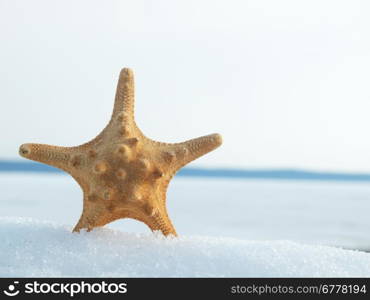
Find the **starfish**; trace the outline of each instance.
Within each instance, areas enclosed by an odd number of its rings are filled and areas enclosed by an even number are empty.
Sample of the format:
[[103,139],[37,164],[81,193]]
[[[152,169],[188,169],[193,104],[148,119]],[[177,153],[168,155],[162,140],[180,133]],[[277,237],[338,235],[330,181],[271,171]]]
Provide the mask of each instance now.
[[223,138],[218,134],[213,134],[178,143],[164,143],[155,141],[146,137],[137,126],[134,119],[134,78],[132,70],[125,68],[121,70],[117,86],[112,116],[108,124],[96,138],[82,145],[73,147],[66,147],[28,143],[20,146],[19,153],[23,157],[59,168],[70,174],[77,182],[83,190],[83,212],[73,231],[78,232],[82,229],[89,231],[96,227],[104,225],[121,218],[131,218],[144,222],[152,231],[159,230],[165,235],[177,235],[166,209],[166,192],[170,181],[177,171],[188,163],[220,146]]

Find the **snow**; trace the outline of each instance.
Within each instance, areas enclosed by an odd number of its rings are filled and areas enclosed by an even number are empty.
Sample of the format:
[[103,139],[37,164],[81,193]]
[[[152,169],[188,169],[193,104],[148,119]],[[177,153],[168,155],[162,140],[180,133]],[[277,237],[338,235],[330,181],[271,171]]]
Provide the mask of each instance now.
[[178,238],[166,238],[158,233],[153,234],[143,223],[131,219],[120,220],[88,233],[72,234],[71,230],[79,218],[82,208],[82,192],[70,176],[55,174],[20,174],[0,173],[0,276],[37,276],[140,277],[280,277],[314,277],[318,276],[333,277],[370,277],[370,253],[347,250],[342,248],[370,250],[370,221],[368,217],[370,188],[367,183],[310,182],[190,178],[175,178],[170,184],[167,201],[170,216],[179,234]]
[[230,238],[199,236],[165,237],[159,233],[127,233],[116,230],[101,228],[91,232],[71,233],[71,227],[22,218],[0,218],[0,277],[9,276],[24,276],[47,277],[51,276],[116,277],[307,277],[321,276],[326,277],[370,277],[370,254],[358,251],[345,250],[333,247],[305,245],[289,241],[248,241]]

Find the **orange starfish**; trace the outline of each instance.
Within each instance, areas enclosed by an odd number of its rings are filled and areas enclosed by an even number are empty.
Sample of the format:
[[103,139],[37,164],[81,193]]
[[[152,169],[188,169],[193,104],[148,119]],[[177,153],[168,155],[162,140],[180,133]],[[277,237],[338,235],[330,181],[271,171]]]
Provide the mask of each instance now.
[[168,216],[166,206],[166,192],[169,182],[178,170],[188,163],[220,146],[222,142],[221,135],[215,134],[201,137],[184,142],[171,144],[154,141],[144,136],[136,124],[134,118],[134,81],[133,72],[126,68],[121,71],[117,87],[113,112],[110,122],[98,136],[91,141],[82,145],[74,147],[63,147],[40,144],[24,144],[20,146],[19,152],[21,156],[59,168],[67,172],[76,180],[83,190],[83,211],[79,221],[72,231],[79,231],[84,228],[89,231],[95,227],[100,226],[121,218],[132,218],[144,222],[153,230],[160,230],[164,235],[177,234]]

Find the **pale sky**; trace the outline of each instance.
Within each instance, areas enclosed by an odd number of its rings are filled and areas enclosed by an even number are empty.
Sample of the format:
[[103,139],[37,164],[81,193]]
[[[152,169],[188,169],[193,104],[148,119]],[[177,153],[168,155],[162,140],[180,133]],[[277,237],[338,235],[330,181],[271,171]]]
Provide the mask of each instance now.
[[29,141],[66,146],[81,144],[96,136],[109,120],[112,109],[117,78],[121,67],[133,68],[136,78],[136,117],[138,125],[148,137],[165,142],[178,142],[215,132],[223,134],[224,143],[219,149],[195,161],[191,166],[261,168],[303,168],[320,170],[370,172],[370,2],[350,0],[284,1],[236,1],[232,0],[164,1],[100,1],[0,0],[0,129],[0,159],[18,159],[18,146]]

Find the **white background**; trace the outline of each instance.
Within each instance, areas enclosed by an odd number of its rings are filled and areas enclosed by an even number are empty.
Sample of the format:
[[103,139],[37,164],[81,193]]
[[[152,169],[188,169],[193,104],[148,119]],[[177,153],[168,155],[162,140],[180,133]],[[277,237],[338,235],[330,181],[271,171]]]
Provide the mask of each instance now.
[[218,131],[224,136],[224,145],[216,151],[196,161],[194,165],[220,167],[290,167],[327,170],[370,171],[370,141],[368,132],[370,127],[370,22],[368,1],[225,1],[70,1],[13,1],[0,0],[0,158],[17,158],[18,146],[26,141],[62,145],[82,144],[97,135],[109,119],[112,108],[117,77],[121,67],[131,67],[135,70],[137,91],[137,122],[147,136],[166,142],[175,142]]

